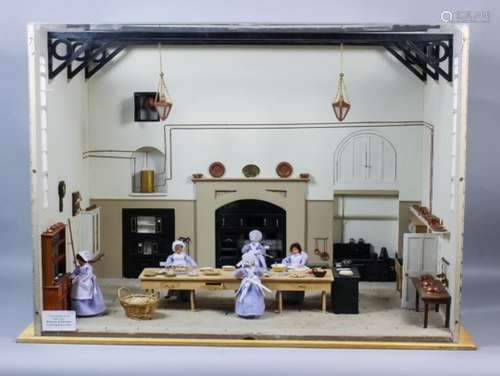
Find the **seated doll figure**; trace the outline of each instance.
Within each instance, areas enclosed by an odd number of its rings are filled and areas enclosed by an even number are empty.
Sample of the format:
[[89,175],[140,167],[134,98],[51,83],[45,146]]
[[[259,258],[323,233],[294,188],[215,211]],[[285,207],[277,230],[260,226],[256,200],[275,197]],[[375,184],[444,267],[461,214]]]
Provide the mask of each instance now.
[[185,243],[179,240],[177,240],[172,243],[172,249],[173,253],[167,257],[165,264],[166,267],[179,266],[197,267],[196,263],[189,255],[185,253]]
[[254,252],[247,252],[242,256],[242,260],[236,265],[239,267],[235,272],[235,276],[242,279],[240,286],[236,293],[236,298],[235,311],[237,315],[243,318],[253,319],[262,315],[265,310],[265,305],[264,290],[270,292],[270,290],[261,283],[259,276],[262,275],[265,270],[257,265],[257,258]]
[[[169,255],[164,263],[165,267],[185,266],[194,268],[198,266],[196,263],[189,255],[185,253],[185,243],[179,240],[177,240],[172,243],[173,254]],[[176,290],[171,293],[170,290],[166,297],[168,298],[173,295],[175,295],[179,301],[189,301],[190,290]]]
[[303,268],[307,265],[308,255],[302,249],[301,245],[298,243],[293,243],[290,247],[290,255],[283,259],[282,263],[289,267],[297,269]]
[[[307,265],[308,255],[302,249],[301,245],[298,243],[293,243],[290,247],[290,255],[281,261],[288,267],[299,269],[303,268]],[[295,305],[299,305],[303,303],[305,293],[302,291],[293,291],[289,292],[283,292],[282,294],[284,303],[289,304]]]
[[101,290],[97,282],[91,265],[92,259],[92,255],[87,251],[81,251],[76,256],[77,266],[71,274],[72,281],[71,298],[71,305],[77,316],[81,317],[90,316],[95,316],[104,313],[106,308]]
[[258,230],[252,230],[249,234],[249,238],[250,242],[246,244],[242,247],[241,251],[243,255],[250,252],[254,254],[256,258],[256,267],[266,270],[267,268],[265,259],[266,253],[265,249],[261,242],[263,237],[262,233]]

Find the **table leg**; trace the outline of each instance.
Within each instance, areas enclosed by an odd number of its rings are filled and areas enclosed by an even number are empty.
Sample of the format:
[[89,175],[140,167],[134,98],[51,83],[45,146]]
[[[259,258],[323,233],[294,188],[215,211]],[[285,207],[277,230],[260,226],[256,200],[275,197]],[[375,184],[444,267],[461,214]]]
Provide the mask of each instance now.
[[321,293],[321,303],[322,307],[321,307],[323,312],[326,312],[326,293],[327,292],[323,291]]
[[439,306],[440,306],[437,302],[435,305],[435,312],[439,312]]
[[416,291],[416,304],[415,302],[416,308],[417,313],[419,310],[419,294],[417,288]]
[[446,318],[445,327],[448,328],[450,327],[450,312],[451,304],[452,303],[448,302],[446,304]]
[[424,309],[424,328],[427,328],[428,324],[428,302],[425,301],[424,304],[425,304]]
[[278,292],[278,312],[281,313],[282,313],[283,309],[283,302],[282,295],[282,291],[278,291],[277,294]]
[[191,310],[194,311],[196,310],[195,301],[195,290],[190,290],[190,302]]

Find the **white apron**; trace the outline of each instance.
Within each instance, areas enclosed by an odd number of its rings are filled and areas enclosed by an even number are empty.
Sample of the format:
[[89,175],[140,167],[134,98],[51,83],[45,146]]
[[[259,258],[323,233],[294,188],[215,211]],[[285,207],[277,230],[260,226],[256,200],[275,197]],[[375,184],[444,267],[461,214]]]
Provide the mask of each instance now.
[[81,300],[92,299],[94,295],[96,287],[95,279],[96,279],[95,275],[93,274],[93,270],[91,264],[85,264],[80,267],[80,273],[73,278],[72,283],[71,298]]

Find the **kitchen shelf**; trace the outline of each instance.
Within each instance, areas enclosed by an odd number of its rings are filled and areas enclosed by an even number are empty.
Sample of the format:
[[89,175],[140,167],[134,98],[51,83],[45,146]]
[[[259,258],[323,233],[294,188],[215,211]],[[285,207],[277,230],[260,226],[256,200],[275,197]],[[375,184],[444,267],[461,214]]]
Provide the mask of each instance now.
[[409,210],[412,215],[410,219],[417,225],[424,226],[427,228],[427,232],[430,233],[446,236],[447,236],[451,233],[447,230],[442,231],[438,231],[433,229],[432,228],[424,217],[420,215],[418,211],[412,206],[411,206]]

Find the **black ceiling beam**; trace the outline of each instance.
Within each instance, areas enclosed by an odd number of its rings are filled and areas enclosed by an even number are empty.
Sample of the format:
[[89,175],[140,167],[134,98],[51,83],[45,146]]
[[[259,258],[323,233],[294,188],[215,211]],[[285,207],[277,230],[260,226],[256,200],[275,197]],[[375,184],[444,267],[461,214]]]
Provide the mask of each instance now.
[[[435,79],[440,76],[451,82],[452,76],[453,34],[418,32],[393,32],[379,31],[375,32],[357,31],[348,32],[335,29],[331,30],[320,27],[272,28],[188,27],[175,27],[151,28],[135,28],[116,31],[58,31],[48,32],[49,78],[54,78],[67,67],[69,79],[73,77],[84,68],[88,79],[121,51],[127,47],[139,45],[155,45],[160,43],[164,45],[263,45],[286,46],[334,46],[342,44],[349,46],[379,46],[385,48],[423,81],[429,76]],[[65,45],[65,50],[63,54],[57,51],[58,45]],[[447,59],[447,70],[443,70],[439,64]],[[77,68],[72,69],[72,63],[80,62]],[[57,67],[53,66],[55,60],[62,62]]]
[[282,30],[276,31],[218,31],[200,30],[178,31],[174,30],[169,32],[137,31],[95,31],[73,32],[48,32],[48,39],[65,39],[73,41],[118,41],[130,44],[139,44],[144,45],[161,43],[174,45],[213,44],[252,44],[263,45],[267,44],[278,45],[338,45],[342,43],[346,45],[379,45],[383,43],[398,42],[404,40],[428,42],[448,41],[452,36],[451,34],[433,33],[400,33],[360,32],[353,33],[337,32],[333,33],[315,30],[301,31]]

